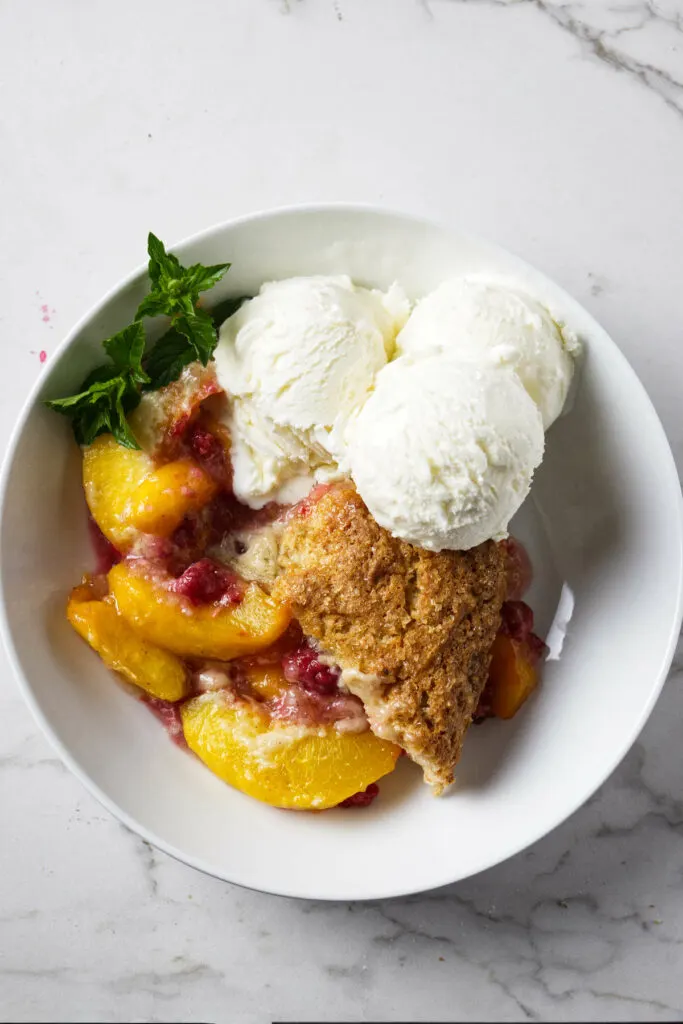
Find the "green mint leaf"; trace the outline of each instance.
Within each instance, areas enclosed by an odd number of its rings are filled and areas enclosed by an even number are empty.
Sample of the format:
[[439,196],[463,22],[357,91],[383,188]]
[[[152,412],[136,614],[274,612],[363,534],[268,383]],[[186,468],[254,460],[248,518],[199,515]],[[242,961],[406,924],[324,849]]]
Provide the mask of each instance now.
[[237,312],[244,302],[251,298],[251,296],[240,296],[226,299],[211,310],[209,312],[214,324],[217,329],[230,317]]
[[111,432],[125,447],[139,448],[125,417],[140,402],[139,383],[148,379],[141,367],[119,373],[114,366],[103,365],[97,368],[88,375],[77,394],[60,399],[46,401],[48,407],[70,418],[76,439],[79,444],[88,445],[101,433]]
[[182,293],[177,295],[174,300],[176,308],[177,314],[183,315],[191,318],[196,312],[196,298],[194,295]]
[[119,371],[112,364],[108,364],[97,367],[89,374],[82,383],[81,387],[83,392],[88,391],[92,385],[97,384],[105,383],[119,376]]
[[177,258],[171,253],[167,253],[163,243],[151,231],[148,235],[148,254],[149,258],[148,269],[148,274],[154,288],[158,286],[161,281],[169,281],[180,276],[181,266]]
[[152,287],[149,295],[141,302],[136,313],[136,321],[145,316],[167,315],[174,318],[181,315],[192,316],[201,292],[213,287],[229,269],[230,263],[205,267],[199,263],[185,269],[173,254],[167,252],[163,244],[157,237],[150,233],[148,240],[148,248],[149,260],[148,271]]
[[174,326],[188,341],[196,353],[196,357],[206,366],[212,356],[217,343],[217,333],[211,316],[203,310],[197,308],[192,315],[182,315],[176,320]]
[[63,414],[69,416],[75,415],[76,411],[85,404],[89,404],[89,393],[87,391],[60,399],[45,400],[44,404],[52,410]]
[[230,268],[231,264],[227,263],[218,265],[206,266],[199,264],[192,265],[184,271],[184,280],[189,293],[198,296],[200,292],[208,290],[221,280],[221,279]]
[[124,418],[111,425],[110,431],[118,443],[124,447],[135,450],[139,450],[140,446],[131,430],[127,420]]
[[135,388],[131,389],[130,382],[123,376],[118,384],[115,395],[115,406],[116,416],[111,421],[111,431],[118,443],[127,448],[138,450],[139,446],[125,415],[140,402],[139,392]]
[[[197,306],[200,293],[214,286],[229,269],[230,264],[206,266],[197,263],[185,269],[174,254],[167,252],[161,240],[151,233],[148,237],[149,273],[151,290],[138,307],[134,322],[101,343],[111,362],[97,367],[88,375],[76,395],[45,401],[48,407],[70,419],[77,441],[86,446],[101,434],[110,431],[120,444],[130,448],[139,447],[126,418],[139,402],[142,390],[158,389],[177,379],[185,366],[197,360],[207,365],[217,344],[217,326],[241,305],[243,298],[227,300],[211,314]],[[146,337],[140,319],[160,315],[171,316],[172,327],[145,356]]]
[[151,293],[143,299],[136,312],[136,321],[140,320],[144,317],[153,317],[167,314],[168,302],[166,295]]
[[98,395],[94,395],[88,390],[63,399],[50,400],[45,403],[49,408],[70,418],[78,443],[90,443],[85,438],[97,436],[96,422],[102,417],[104,411]]
[[136,374],[143,373],[141,364],[146,342],[146,338],[143,325],[139,322],[135,322],[103,342],[103,347],[117,370],[121,373],[131,371]]
[[83,445],[90,445],[97,436],[103,433],[111,432],[111,412],[109,403],[103,399],[83,407],[78,417],[74,419],[72,424],[77,442]]
[[165,335],[160,338],[145,359],[145,369],[149,377],[149,383],[146,390],[156,390],[178,379],[184,367],[197,359],[197,353],[186,337],[173,327]]

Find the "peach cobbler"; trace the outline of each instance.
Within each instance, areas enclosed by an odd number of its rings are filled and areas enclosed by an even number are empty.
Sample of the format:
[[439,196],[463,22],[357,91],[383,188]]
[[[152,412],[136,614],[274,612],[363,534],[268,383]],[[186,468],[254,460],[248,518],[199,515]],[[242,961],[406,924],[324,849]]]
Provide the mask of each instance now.
[[[435,794],[450,786],[469,725],[490,717],[511,718],[535,688],[545,644],[534,635],[532,610],[521,600],[532,575],[524,549],[507,535],[507,520],[524,498],[542,453],[549,406],[554,419],[564,401],[567,349],[561,328],[548,318],[538,325],[548,366],[557,344],[557,372],[541,401],[528,383],[532,372],[520,341],[517,361],[504,367],[442,352],[435,343],[416,355],[427,298],[413,309],[397,284],[384,293],[361,288],[343,277],[293,279],[264,286],[257,298],[233,300],[209,314],[199,298],[229,267],[184,266],[150,235],[150,291],[133,323],[103,343],[110,362],[91,372],[77,395],[47,403],[70,418],[83,455],[83,483],[98,565],[71,593],[66,609],[72,627],[163,723],[174,741],[197,755],[221,780],[277,808],[316,809],[369,804],[403,753],[419,766]],[[166,315],[168,330],[150,346],[142,321]],[[524,317],[518,294],[510,291],[509,308]],[[449,313],[443,303],[437,309],[448,333]]]

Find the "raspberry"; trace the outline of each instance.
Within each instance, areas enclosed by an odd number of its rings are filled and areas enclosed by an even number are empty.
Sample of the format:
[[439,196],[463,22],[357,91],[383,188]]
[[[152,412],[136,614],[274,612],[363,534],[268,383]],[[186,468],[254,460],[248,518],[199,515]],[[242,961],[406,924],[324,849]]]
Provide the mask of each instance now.
[[545,642],[532,631],[526,636],[526,643],[529,660],[533,666],[541,659],[545,657],[548,652],[548,648]]
[[533,573],[531,563],[527,552],[523,545],[512,536],[501,542],[506,556],[507,598],[513,601],[521,599],[531,584]]
[[190,422],[192,414],[191,411],[184,411],[178,418],[173,421],[168,430],[168,438],[169,442],[175,441],[182,437],[186,430]]
[[306,691],[327,695],[337,692],[340,671],[338,668],[324,665],[319,660],[318,655],[309,645],[305,645],[284,655],[281,662],[284,674],[288,682],[299,683]]
[[140,699],[164,726],[173,742],[181,748],[186,748],[187,744],[184,736],[179,704],[170,702],[157,698],[145,695]]
[[122,556],[110,541],[106,538],[93,518],[89,516],[88,523],[91,543],[96,557],[96,574],[105,574],[116,564],[121,560]]
[[190,451],[195,459],[217,483],[223,486],[228,486],[230,482],[230,469],[223,446],[217,437],[198,424],[194,424],[190,429],[188,433],[187,443]]
[[506,601],[502,608],[502,624],[501,629],[514,640],[521,642],[526,646],[528,657],[532,664],[536,664],[547,652],[547,647],[543,640],[533,632],[534,618],[532,609],[523,601]]
[[533,630],[534,620],[532,609],[523,601],[505,601],[502,607],[502,630],[515,640],[524,641]]
[[488,681],[481,695],[476,709],[473,715],[473,724],[480,724],[488,718],[493,717],[492,702],[492,687]]
[[338,806],[343,808],[360,807],[365,807],[370,805],[379,794],[379,786],[375,783],[371,783],[366,790],[356,793],[340,803]]
[[169,590],[187,597],[193,604],[198,605],[210,603],[220,600],[228,604],[241,602],[243,594],[239,579],[234,574],[210,559],[204,558],[192,564],[175,580],[169,586]]

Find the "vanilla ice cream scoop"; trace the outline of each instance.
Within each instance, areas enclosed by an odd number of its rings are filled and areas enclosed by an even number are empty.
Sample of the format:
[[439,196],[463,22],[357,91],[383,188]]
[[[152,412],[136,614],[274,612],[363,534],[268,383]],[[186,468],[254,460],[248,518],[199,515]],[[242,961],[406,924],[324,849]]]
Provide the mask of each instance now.
[[417,358],[427,353],[442,351],[463,358],[482,360],[512,367],[541,412],[544,428],[548,428],[560,414],[567,398],[574,371],[574,359],[580,347],[574,334],[555,322],[548,311],[534,299],[515,289],[476,277],[449,279],[418,303],[397,339],[397,352]]
[[533,472],[542,460],[545,438],[540,412],[511,368],[459,360],[439,353],[414,361],[403,356],[382,370],[373,393],[349,429],[348,462],[355,485],[375,520],[397,537],[435,552],[444,549],[467,550],[490,538],[501,539],[507,534],[508,523],[529,492]]
[[315,481],[335,478],[344,449],[343,436],[348,420],[363,406],[379,371],[393,354],[396,334],[409,316],[409,302],[398,285],[384,293],[356,287],[347,276],[293,278],[263,285],[258,296],[247,302],[222,325],[215,357],[218,379],[228,396],[235,495],[254,508],[270,500],[293,501],[304,495]]

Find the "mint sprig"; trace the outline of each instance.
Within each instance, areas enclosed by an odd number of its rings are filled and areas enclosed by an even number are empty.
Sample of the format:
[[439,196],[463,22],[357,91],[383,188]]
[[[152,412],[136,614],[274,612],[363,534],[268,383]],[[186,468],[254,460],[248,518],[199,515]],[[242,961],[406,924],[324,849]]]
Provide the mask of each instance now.
[[251,298],[251,296],[245,295],[235,297],[231,297],[224,300],[210,310],[210,315],[216,329],[219,329],[225,321],[237,312],[243,304]]
[[89,445],[99,434],[110,432],[120,444],[128,448],[139,448],[126,417],[140,402],[140,387],[149,382],[149,377],[142,367],[141,362],[145,344],[145,332],[141,323],[134,323],[103,342],[103,346],[112,361],[93,370],[84,381],[78,394],[61,399],[47,400],[46,406],[70,418],[78,444]]
[[[150,378],[150,383],[144,390],[156,390],[172,382],[178,378],[184,367],[197,359],[196,348],[189,344],[186,333],[182,333],[183,323],[181,317],[158,342],[145,358],[145,368]],[[212,329],[210,334],[208,324],[206,329],[207,343],[211,345],[213,351],[215,334],[225,320],[234,314],[250,296],[230,297],[208,312]]]
[[148,354],[145,360],[145,369],[151,380],[144,390],[157,390],[178,379],[184,367],[195,361],[196,357],[194,347],[189,346],[187,338],[173,326],[157,343]]
[[148,236],[148,253],[149,257],[148,272],[152,287],[150,294],[141,303],[135,318],[138,319],[144,315],[157,315],[164,313],[171,316],[183,312],[191,315],[195,309],[200,293],[213,287],[224,275],[230,267],[230,263],[208,266],[196,264],[184,269],[174,254],[168,253],[160,239],[150,232]]
[[[148,241],[150,292],[138,307],[134,323],[101,343],[111,362],[99,366],[84,380],[78,393],[69,397],[45,401],[48,407],[70,418],[78,444],[88,445],[100,434],[110,432],[120,444],[136,450],[139,446],[127,422],[127,416],[139,403],[142,390],[156,390],[177,379],[186,365],[197,360],[207,366],[217,343],[217,324],[211,315],[197,306],[200,293],[214,286],[229,269],[230,264],[207,266],[195,264],[185,269],[173,253],[168,253],[160,240],[150,232]],[[166,314],[172,319],[171,328],[145,356],[146,338],[142,318]]]
[[150,294],[143,299],[136,313],[136,321],[145,316],[169,315],[172,319],[173,325],[186,340],[187,347],[203,365],[207,364],[213,353],[217,340],[216,332],[210,315],[198,307],[199,295],[214,286],[230,268],[230,264],[207,266],[196,264],[184,269],[175,255],[167,252],[162,242],[151,231],[148,237],[148,249],[149,259],[148,272],[152,287]]

